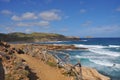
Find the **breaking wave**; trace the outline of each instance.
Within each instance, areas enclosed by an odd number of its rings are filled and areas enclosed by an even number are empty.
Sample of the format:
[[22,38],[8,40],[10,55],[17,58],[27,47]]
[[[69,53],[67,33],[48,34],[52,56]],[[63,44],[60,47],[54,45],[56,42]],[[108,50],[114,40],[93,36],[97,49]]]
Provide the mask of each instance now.
[[110,48],[120,48],[120,45],[109,45]]
[[76,44],[75,43],[75,47],[79,47],[88,48],[106,48],[108,46],[96,45],[88,45],[78,44],[80,45]]
[[94,53],[97,53],[103,55],[113,56],[116,57],[120,56],[120,54],[117,52],[112,51],[105,49],[90,49],[88,50]]
[[[83,45],[83,44],[79,44],[79,45],[75,44],[76,47],[88,48],[89,51],[93,53],[101,54],[102,55],[114,56],[114,57],[117,57],[120,56],[120,53],[119,52],[111,51],[108,48],[111,48],[112,47],[113,48],[113,47],[116,48],[116,47],[120,47],[120,46],[117,46],[117,45],[102,46],[102,45]],[[106,48],[107,48],[107,49]]]
[[80,41],[85,41],[86,42],[88,40],[82,40]]
[[108,61],[102,60],[98,60],[90,59],[88,60],[94,63],[99,65],[111,67],[116,68],[120,68],[120,64],[114,63],[112,63]]

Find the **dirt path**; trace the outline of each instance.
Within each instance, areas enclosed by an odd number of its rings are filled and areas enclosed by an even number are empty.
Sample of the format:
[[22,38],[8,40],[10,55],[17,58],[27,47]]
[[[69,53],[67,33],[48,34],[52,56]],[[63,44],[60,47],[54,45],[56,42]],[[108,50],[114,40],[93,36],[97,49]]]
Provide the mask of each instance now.
[[18,55],[17,53],[17,56],[25,60],[26,60],[26,61],[28,65],[32,70],[35,74],[36,72],[37,78],[38,76],[40,80],[72,80],[66,76],[62,75],[59,69],[51,67],[48,65],[47,65],[41,61],[39,61],[39,60],[35,58],[25,54],[22,54]]

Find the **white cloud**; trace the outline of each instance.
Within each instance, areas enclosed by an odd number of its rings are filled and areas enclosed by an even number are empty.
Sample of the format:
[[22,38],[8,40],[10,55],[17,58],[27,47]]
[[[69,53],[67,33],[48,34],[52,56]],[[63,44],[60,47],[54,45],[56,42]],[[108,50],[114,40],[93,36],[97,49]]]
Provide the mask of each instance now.
[[26,29],[25,32],[27,33],[31,33],[33,31],[30,29]]
[[24,27],[32,26],[34,25],[30,23],[26,23],[20,22],[21,23],[17,23],[16,25],[21,27],[25,26]]
[[25,13],[20,16],[15,16],[17,15],[12,16],[12,18],[11,19],[16,21],[25,20],[31,20],[39,18],[34,14],[36,13],[31,12],[27,12]]
[[37,19],[37,16],[34,15],[36,14],[31,12],[27,12],[22,15],[22,19]]
[[41,21],[36,24],[39,26],[48,26],[49,24],[49,22],[47,21]]
[[87,21],[82,24],[80,25],[83,26],[90,26],[92,23],[92,21]]
[[61,11],[57,10],[48,10],[50,11],[45,11],[40,13],[39,16],[44,20],[52,21],[55,20],[60,20],[61,19],[61,15],[60,17],[59,12]]
[[116,10],[116,11],[120,11],[120,7],[119,6]]
[[18,16],[14,15],[14,17],[13,15],[11,19],[15,21],[20,21],[22,19]]
[[13,15],[11,19],[15,21],[29,20],[41,19],[47,21],[61,20],[61,18],[62,18],[60,14],[61,12],[62,11],[55,9],[51,9],[53,10],[49,10],[38,13],[40,14],[33,12],[27,12],[20,15]]
[[2,10],[1,13],[5,15],[11,15],[13,13],[11,11],[7,10]]
[[47,21],[42,21],[38,22],[27,22],[29,23],[21,22],[16,24],[16,26],[22,27],[26,27],[37,26],[44,27],[48,27],[49,26],[49,22]]
[[87,12],[86,9],[80,9],[80,13],[86,13]]

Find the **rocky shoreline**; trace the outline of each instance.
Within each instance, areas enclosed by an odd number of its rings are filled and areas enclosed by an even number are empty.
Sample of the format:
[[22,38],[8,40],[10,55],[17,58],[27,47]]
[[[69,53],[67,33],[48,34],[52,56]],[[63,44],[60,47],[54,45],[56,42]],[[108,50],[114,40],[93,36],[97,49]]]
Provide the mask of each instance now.
[[[47,71],[47,68],[54,69],[53,71],[54,73],[49,75],[54,75],[56,74],[56,70],[60,71],[59,76],[60,77],[52,77],[56,80],[74,80],[76,77],[79,80],[110,80],[110,78],[99,73],[97,70],[90,68],[82,66],[83,67],[76,66],[69,64],[64,64],[64,66],[62,66],[58,65],[58,61],[60,61],[56,56],[49,53],[48,51],[64,50],[77,49],[87,49],[85,48],[78,48],[73,45],[59,45],[45,44],[47,45],[41,44],[10,44],[1,41],[0,44],[0,60],[1,58],[0,65],[0,70],[4,70],[3,69],[5,70],[0,73],[4,75],[0,77],[0,80],[20,80],[18,79],[27,80],[52,80],[52,78],[51,77],[48,79],[44,77],[44,76],[50,73],[45,72],[45,75],[42,71],[42,67],[39,67],[41,69],[40,73],[36,71],[32,71],[31,68],[32,68],[29,63],[30,62],[32,62],[33,59],[37,60],[40,61],[41,64],[46,66],[49,65],[49,66],[45,68]],[[27,59],[25,57],[31,57],[29,58],[30,61],[27,61]],[[80,76],[79,77],[79,72],[81,68],[81,72],[82,71]],[[31,79],[31,76],[33,76],[33,79]],[[62,76],[61,75],[61,74],[64,75],[64,77]],[[32,67],[35,69],[37,68]],[[68,76],[65,76],[66,74]],[[45,76],[47,77],[49,77],[49,76]],[[22,59],[24,58],[25,58],[26,59]],[[39,74],[41,75],[36,75]],[[21,57],[22,55],[23,57]],[[32,59],[30,58],[34,58]],[[37,65],[39,66],[39,64]],[[81,76],[83,77],[80,77]]]

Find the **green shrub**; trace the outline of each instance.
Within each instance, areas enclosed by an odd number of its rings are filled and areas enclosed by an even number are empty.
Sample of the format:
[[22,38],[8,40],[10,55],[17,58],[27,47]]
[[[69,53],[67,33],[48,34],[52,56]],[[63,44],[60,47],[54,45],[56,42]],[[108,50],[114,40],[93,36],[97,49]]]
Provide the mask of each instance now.
[[56,67],[57,66],[56,63],[50,62],[49,61],[45,63],[49,64],[48,65],[52,67]]

